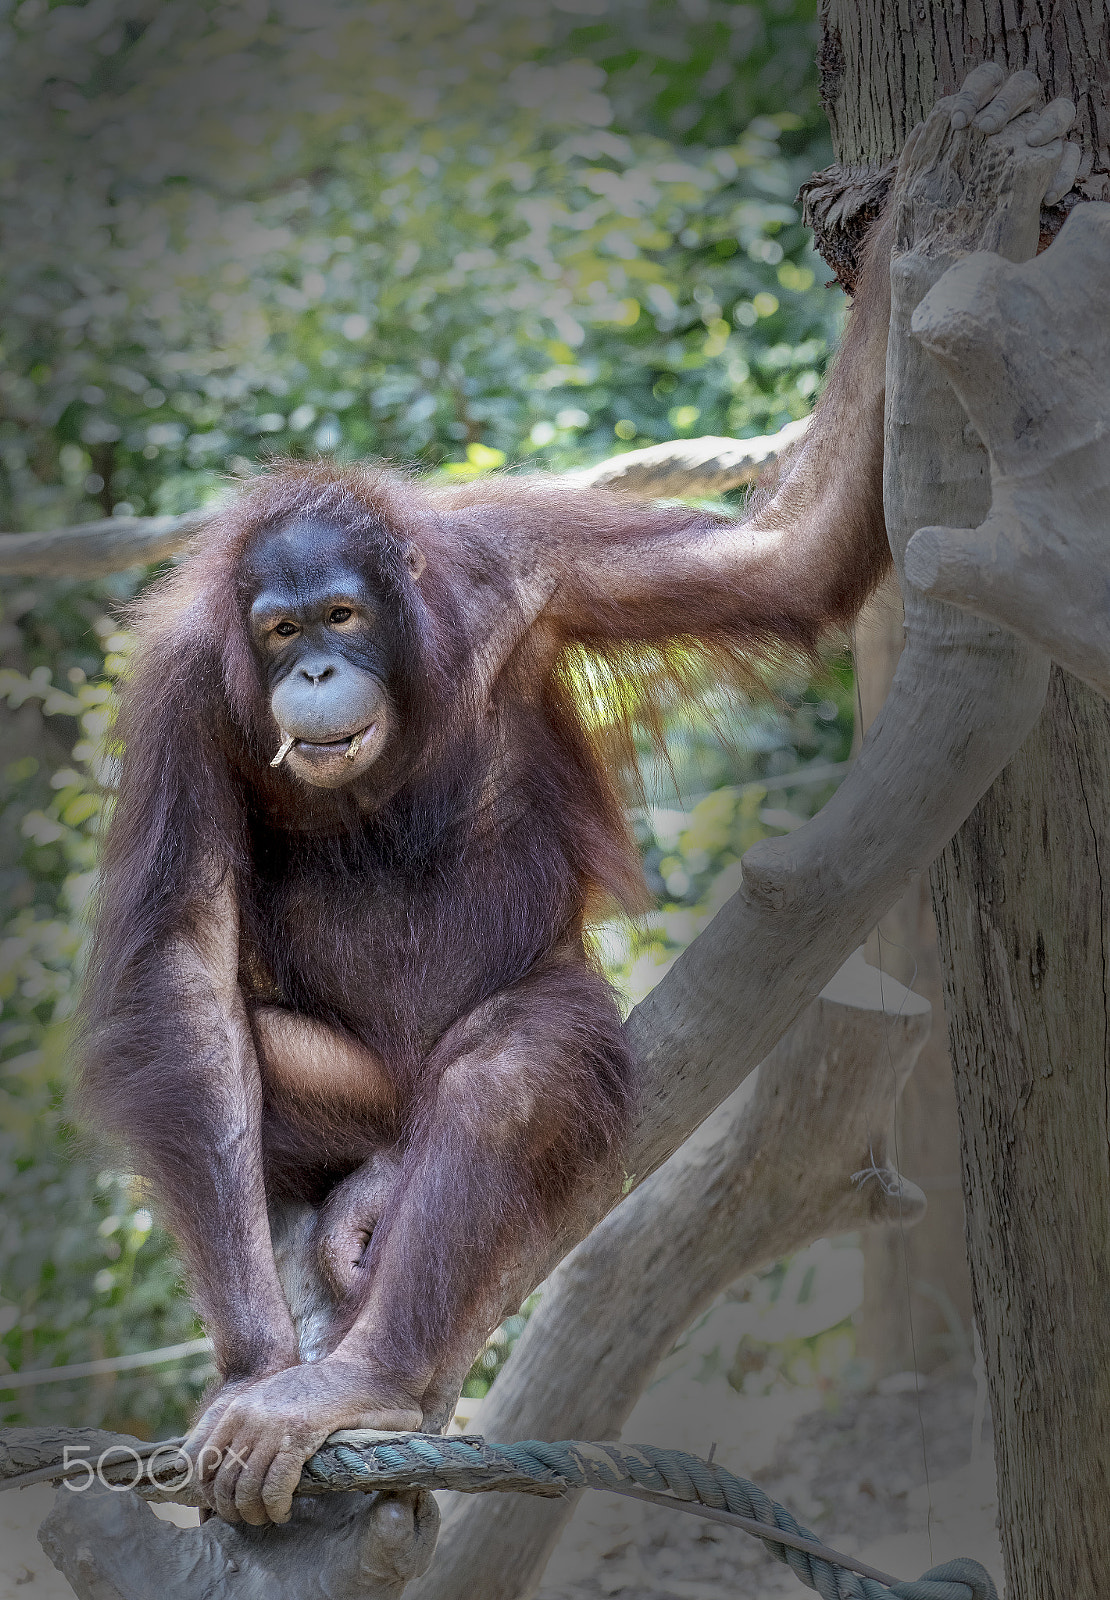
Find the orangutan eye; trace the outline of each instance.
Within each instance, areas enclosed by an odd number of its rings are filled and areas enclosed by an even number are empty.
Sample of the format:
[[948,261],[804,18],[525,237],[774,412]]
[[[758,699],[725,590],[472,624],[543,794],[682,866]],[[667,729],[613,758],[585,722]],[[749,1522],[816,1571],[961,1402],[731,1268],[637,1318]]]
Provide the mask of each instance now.
[[336,607],[331,610],[328,617],[329,624],[334,625],[340,625],[350,620],[353,613],[351,608],[343,607]]
[[300,631],[296,624],[288,620],[284,620],[275,627],[273,632],[280,637],[285,638],[291,637]]

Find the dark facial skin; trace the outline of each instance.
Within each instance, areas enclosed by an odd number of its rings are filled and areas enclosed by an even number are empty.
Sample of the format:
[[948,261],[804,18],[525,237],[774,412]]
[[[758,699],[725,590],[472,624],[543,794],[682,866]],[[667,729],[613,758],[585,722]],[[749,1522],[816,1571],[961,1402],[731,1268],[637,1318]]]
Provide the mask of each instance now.
[[340,788],[366,772],[382,754],[396,729],[396,712],[388,687],[394,647],[391,606],[382,588],[368,580],[344,554],[344,534],[331,526],[298,520],[264,538],[253,552],[249,570],[256,589],[250,611],[251,637],[266,671],[275,725],[275,754],[297,779],[318,788]]

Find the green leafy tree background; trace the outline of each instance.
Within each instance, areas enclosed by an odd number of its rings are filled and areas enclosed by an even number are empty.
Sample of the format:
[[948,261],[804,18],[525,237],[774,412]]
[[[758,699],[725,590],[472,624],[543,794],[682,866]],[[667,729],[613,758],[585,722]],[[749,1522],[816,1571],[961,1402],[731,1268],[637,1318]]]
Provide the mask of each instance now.
[[[824,288],[793,200],[800,181],[831,158],[816,93],[814,0],[378,0],[96,0],[66,5],[26,0],[0,9],[0,517],[9,531],[206,506],[273,454],[385,458],[458,478],[516,465],[557,470],[673,436],[768,433],[810,410],[839,321],[840,297]],[[0,961],[0,1421],[108,1422],[147,1435],[179,1429],[207,1374],[204,1359],[107,1379],[5,1392],[2,1374],[165,1346],[197,1335],[174,1256],[138,1185],[66,1122],[69,1037],[101,820],[110,800],[112,695],[130,648],[118,608],[150,575],[134,570],[102,583],[8,582],[3,586],[0,823],[6,912]],[[832,792],[851,732],[851,680],[835,663],[819,684],[785,680],[762,710],[712,702],[672,731],[670,768],[648,759],[648,793],[636,821],[659,910],[642,923],[598,929],[599,948],[630,1002],[646,990],[735,884],[740,853],[764,833],[797,825]],[[473,1372],[471,1393],[488,1386],[521,1324],[512,1318]]]

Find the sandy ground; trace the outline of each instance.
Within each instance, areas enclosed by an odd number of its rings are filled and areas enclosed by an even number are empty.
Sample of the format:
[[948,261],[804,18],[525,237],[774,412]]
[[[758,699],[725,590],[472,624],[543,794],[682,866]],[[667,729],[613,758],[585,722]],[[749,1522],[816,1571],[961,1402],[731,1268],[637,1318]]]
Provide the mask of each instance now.
[[[623,1437],[706,1453],[717,1438],[716,1459],[757,1483],[827,1543],[901,1579],[916,1578],[931,1565],[958,1555],[976,1558],[1001,1582],[993,1460],[988,1447],[972,1462],[972,1427],[975,1393],[971,1380],[960,1380],[908,1392],[831,1397],[804,1390],[764,1400],[728,1398],[723,1385],[688,1385],[683,1393],[666,1384],[640,1402]],[[619,1594],[625,1600],[727,1600],[768,1600],[811,1593],[748,1534],[614,1496],[591,1494],[583,1499],[547,1570],[538,1600],[587,1600]]]
[[[959,1379],[909,1392],[832,1397],[811,1389],[764,1398],[739,1398],[727,1385],[668,1382],[641,1400],[624,1436],[705,1454],[716,1441],[716,1458],[740,1474],[752,1478],[827,1542],[903,1579],[917,1577],[934,1562],[962,1554],[982,1561],[1000,1583],[993,1466],[988,1448],[972,1461],[973,1384]],[[549,1567],[539,1600],[589,1600],[618,1594],[628,1600],[727,1600],[770,1600],[810,1592],[745,1533],[596,1492],[584,1498]],[[51,1507],[53,1491],[45,1487],[0,1495],[0,1600],[72,1600],[72,1591],[40,1550],[35,1531]],[[196,1514],[162,1507],[175,1520],[186,1522]]]

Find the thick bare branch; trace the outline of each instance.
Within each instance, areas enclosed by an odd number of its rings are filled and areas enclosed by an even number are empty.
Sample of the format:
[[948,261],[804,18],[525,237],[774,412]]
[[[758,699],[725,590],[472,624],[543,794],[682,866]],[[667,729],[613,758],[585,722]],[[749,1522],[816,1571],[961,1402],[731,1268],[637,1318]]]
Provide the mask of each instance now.
[[[643,1117],[632,1138],[629,1164],[640,1179],[659,1166],[766,1054],[869,929],[943,847],[1026,737],[1041,711],[1048,681],[1048,658],[1009,633],[925,598],[904,585],[907,641],[889,697],[845,782],[814,820],[785,838],[764,842],[743,857],[744,886],[630,1017],[628,1028],[646,1079]],[[1036,245],[1040,198],[1055,172],[1058,153],[1026,146],[1019,123],[991,139],[974,131],[953,133],[946,113],[938,112],[915,134],[902,160],[896,198],[897,237],[887,375],[888,425],[885,508],[899,576],[907,543],[922,523],[978,521],[987,511],[982,449],[966,436],[963,412],[940,370],[908,334],[916,304],[954,260],[985,245],[1020,258]],[[548,1383],[571,1411],[585,1368],[578,1357],[547,1352],[542,1371],[522,1340],[519,1382]],[[645,1296],[643,1315],[655,1315]]]
[[99,577],[133,566],[157,562],[181,549],[208,519],[209,511],[194,511],[180,515],[149,518],[128,517],[110,518],[48,532],[0,534],[0,575]]
[[[153,1591],[169,1600],[303,1600],[307,1595],[326,1594],[329,1600],[396,1600],[408,1582],[426,1570],[434,1549],[440,1519],[434,1500],[423,1491],[374,1495],[340,1493],[297,1501],[293,1522],[283,1528],[257,1529],[211,1520],[199,1528],[181,1528],[159,1519],[140,1496],[109,1490],[93,1476],[97,1464],[122,1463],[121,1482],[132,1480],[141,1468],[135,1452],[155,1449],[127,1436],[93,1429],[29,1429],[8,1429],[0,1439],[0,1481],[55,1467],[67,1452],[74,1469],[72,1486],[58,1489],[53,1510],[39,1532],[44,1549],[82,1600],[148,1600]],[[163,1458],[172,1467],[178,1465],[171,1449]]]
[[742,485],[754,483],[763,470],[801,441],[809,424],[809,417],[791,423],[775,434],[739,440],[711,436],[672,441],[619,455],[572,475],[576,482],[613,486],[646,498],[701,498],[717,496]]
[[53,1511],[40,1530],[40,1543],[81,1600],[148,1600],[155,1591],[164,1600],[305,1600],[305,1596],[326,1596],[328,1600],[397,1600],[410,1580],[425,1570],[434,1550],[440,1516],[433,1498],[424,1491],[376,1495],[369,1507],[363,1494],[336,1494],[295,1502],[293,1519],[284,1526],[259,1529],[212,1519],[199,1528],[182,1529],[160,1519],[142,1499],[92,1485],[81,1493],[59,1488]]

